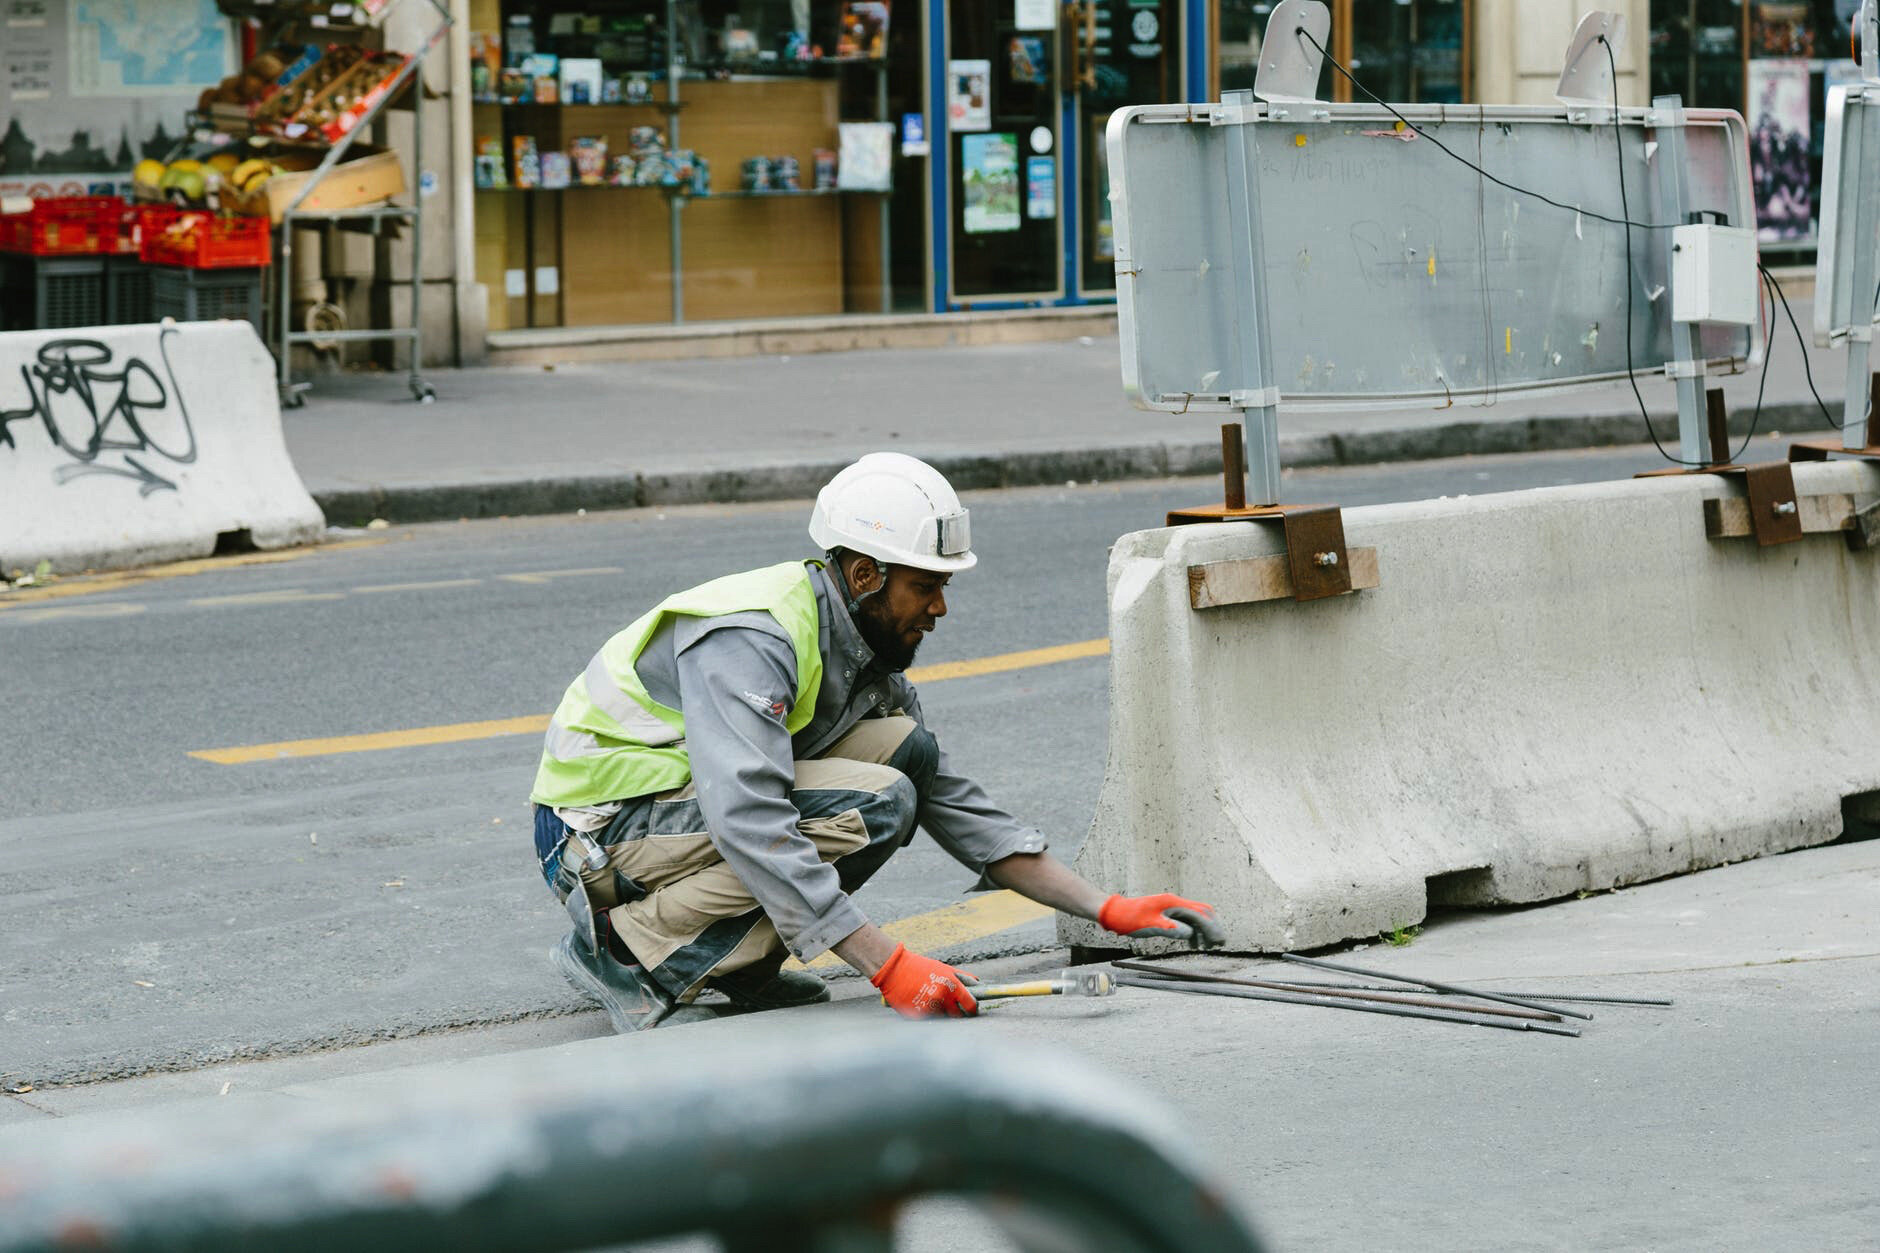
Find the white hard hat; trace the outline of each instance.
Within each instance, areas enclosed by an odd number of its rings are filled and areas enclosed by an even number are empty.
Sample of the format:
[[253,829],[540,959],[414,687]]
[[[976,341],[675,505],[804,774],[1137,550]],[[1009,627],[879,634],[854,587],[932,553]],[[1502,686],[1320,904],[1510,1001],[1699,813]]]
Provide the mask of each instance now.
[[978,560],[971,550],[969,516],[945,477],[921,460],[898,452],[870,453],[838,473],[818,494],[809,527],[810,537],[825,551],[844,549],[865,554],[884,564],[896,564],[947,573],[970,569]]

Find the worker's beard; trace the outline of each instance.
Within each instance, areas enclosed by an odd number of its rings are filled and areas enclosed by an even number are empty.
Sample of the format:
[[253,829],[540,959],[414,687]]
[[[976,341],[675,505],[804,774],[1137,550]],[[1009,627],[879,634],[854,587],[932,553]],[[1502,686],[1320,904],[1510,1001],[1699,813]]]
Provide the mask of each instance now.
[[859,632],[874,654],[879,663],[891,672],[904,671],[912,664],[923,636],[911,644],[905,643],[894,627],[879,616],[878,599],[871,598],[863,602],[854,616]]

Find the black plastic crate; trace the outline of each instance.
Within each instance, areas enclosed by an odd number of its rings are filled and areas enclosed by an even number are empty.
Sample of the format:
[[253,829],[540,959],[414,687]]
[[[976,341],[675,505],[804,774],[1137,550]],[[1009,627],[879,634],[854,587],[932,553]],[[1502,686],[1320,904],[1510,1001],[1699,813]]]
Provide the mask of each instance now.
[[134,256],[114,256],[106,258],[105,285],[105,321],[112,325],[148,323],[156,320],[153,311],[153,279],[150,267]]
[[104,287],[105,257],[95,256],[40,257],[20,254],[4,254],[4,278],[0,280],[0,316],[7,330],[55,329],[97,326],[106,323]]
[[167,266],[149,266],[148,271],[151,277],[151,310],[153,321],[168,317],[182,322],[225,319],[250,321],[260,331],[262,327],[262,268],[201,269]]

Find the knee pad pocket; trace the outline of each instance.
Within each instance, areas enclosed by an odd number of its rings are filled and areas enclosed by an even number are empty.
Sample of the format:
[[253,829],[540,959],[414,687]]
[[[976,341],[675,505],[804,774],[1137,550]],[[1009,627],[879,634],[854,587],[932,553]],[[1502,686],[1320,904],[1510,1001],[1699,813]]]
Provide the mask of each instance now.
[[911,781],[917,793],[924,794],[930,790],[938,765],[939,750],[937,740],[924,726],[916,725],[899,747],[887,764],[900,771]]

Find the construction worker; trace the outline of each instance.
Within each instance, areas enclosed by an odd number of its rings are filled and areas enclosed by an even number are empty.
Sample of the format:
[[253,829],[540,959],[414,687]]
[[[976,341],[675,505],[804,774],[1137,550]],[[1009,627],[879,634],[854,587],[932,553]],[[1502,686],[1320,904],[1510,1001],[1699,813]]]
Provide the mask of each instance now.
[[647,1028],[710,986],[744,1009],[780,1008],[828,1000],[827,986],[814,973],[781,970],[786,950],[805,962],[830,949],[874,983],[886,1004],[908,1017],[975,1014],[969,976],[890,940],[849,898],[920,825],[982,880],[1127,935],[1219,942],[1211,906],[1170,895],[1107,897],[1047,852],[1045,838],[996,807],[979,785],[955,772],[925,722],[916,690],[903,674],[923,638],[945,614],[950,576],[974,566],[966,511],[941,473],[909,455],[877,452],[840,471],[818,495],[808,532],[825,557],[730,575],[674,595],[607,641],[567,690],[551,722],[534,788],[536,849],[544,877],[568,906],[574,926],[550,957],[570,983],[603,1006],[620,1033]]

